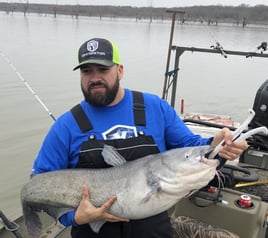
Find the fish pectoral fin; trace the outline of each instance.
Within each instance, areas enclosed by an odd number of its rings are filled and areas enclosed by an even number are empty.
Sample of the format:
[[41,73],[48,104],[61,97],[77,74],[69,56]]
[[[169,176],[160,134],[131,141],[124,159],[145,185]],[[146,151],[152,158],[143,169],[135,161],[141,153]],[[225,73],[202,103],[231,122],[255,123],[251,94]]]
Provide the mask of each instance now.
[[101,228],[104,224],[106,221],[97,221],[93,222],[89,223],[89,224],[91,228],[95,233],[99,233],[99,232]]
[[149,171],[147,175],[147,184],[149,187],[151,189],[141,201],[141,203],[145,203],[149,201],[152,196],[158,194],[162,191],[161,182],[161,178],[156,174],[151,171]]
[[149,201],[153,194],[154,193],[151,192],[147,193],[147,195],[141,200],[140,204],[147,203]]
[[147,203],[153,195],[154,195],[158,196],[163,190],[161,186],[160,187],[160,183],[159,186],[152,187],[154,188],[149,192],[147,193],[145,197],[141,200],[141,203]]
[[153,193],[152,194],[160,192],[162,190],[161,186],[161,182],[162,178],[158,175],[151,171],[150,170],[147,174],[147,185],[151,188],[151,192],[149,193]]
[[104,148],[102,152],[102,157],[103,155],[104,160],[107,164],[112,166],[114,167],[119,166],[125,163],[126,163],[126,161],[124,157],[120,154],[118,152],[113,146],[108,145],[104,144]]

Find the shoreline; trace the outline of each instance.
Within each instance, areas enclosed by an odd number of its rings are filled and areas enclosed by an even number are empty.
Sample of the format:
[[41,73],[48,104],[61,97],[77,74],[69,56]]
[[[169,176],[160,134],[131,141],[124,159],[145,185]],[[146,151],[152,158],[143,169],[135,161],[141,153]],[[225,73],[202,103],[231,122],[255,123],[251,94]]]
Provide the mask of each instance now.
[[[244,27],[248,25],[261,25],[265,26],[268,25],[268,15],[261,16],[259,8],[263,9],[263,12],[268,11],[268,6],[260,6],[251,7],[241,6],[237,7],[209,6],[198,6],[182,8],[161,8],[141,7],[99,6],[77,5],[67,5],[45,4],[14,3],[0,3],[0,11],[5,12],[8,14],[12,14],[16,12],[22,12],[25,16],[31,13],[35,13],[41,15],[51,15],[55,17],[59,15],[68,15],[75,18],[84,17],[93,17],[101,19],[133,19],[138,22],[142,21],[157,22],[165,22],[166,20],[170,21],[173,15],[166,10],[185,11],[185,14],[176,14],[176,21],[182,24],[219,25],[228,24]],[[256,18],[256,13],[258,13],[258,19],[254,19],[253,16]]]

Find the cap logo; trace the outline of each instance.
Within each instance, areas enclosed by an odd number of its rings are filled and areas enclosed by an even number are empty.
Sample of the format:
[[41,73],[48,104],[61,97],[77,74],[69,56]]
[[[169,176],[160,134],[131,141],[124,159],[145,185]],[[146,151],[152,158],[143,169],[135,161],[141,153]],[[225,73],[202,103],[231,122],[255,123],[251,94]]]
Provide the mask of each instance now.
[[98,41],[92,40],[88,42],[87,45],[87,49],[89,52],[93,52],[97,50],[98,48],[98,43],[99,45]]

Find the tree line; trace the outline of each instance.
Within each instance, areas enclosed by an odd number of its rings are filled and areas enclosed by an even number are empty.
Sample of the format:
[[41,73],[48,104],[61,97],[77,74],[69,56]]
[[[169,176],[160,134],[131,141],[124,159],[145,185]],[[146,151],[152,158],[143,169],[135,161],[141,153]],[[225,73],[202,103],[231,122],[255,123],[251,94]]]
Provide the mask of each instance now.
[[[8,13],[19,12],[23,12],[25,15],[30,13],[47,14],[52,14],[56,17],[58,15],[71,15],[77,17],[81,16],[98,17],[106,17],[115,18],[119,17],[128,18],[135,18],[136,20],[149,19],[150,21],[157,20],[164,20],[171,19],[172,15],[166,11],[171,8],[136,7],[126,6],[97,6],[75,5],[38,4],[20,3],[0,3],[0,11],[4,11]],[[182,24],[188,22],[197,22],[210,24],[227,23],[241,24],[244,26],[248,24],[268,24],[268,6],[264,5],[257,5],[252,7],[244,4],[235,7],[231,6],[214,5],[208,6],[196,6],[181,8],[172,8],[172,10],[183,10],[185,14],[177,14],[177,20],[181,22]]]

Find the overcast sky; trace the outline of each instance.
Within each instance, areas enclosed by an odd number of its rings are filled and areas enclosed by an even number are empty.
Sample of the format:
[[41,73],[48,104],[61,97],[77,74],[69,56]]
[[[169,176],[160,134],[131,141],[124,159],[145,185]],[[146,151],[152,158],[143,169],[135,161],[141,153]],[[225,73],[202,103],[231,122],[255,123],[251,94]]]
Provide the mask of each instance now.
[[[76,4],[85,5],[83,4],[92,5],[110,5],[133,6],[138,6],[138,7],[142,6],[165,7],[180,7],[198,5],[230,5],[235,6],[239,5],[244,4],[251,6],[260,5],[258,4],[268,5],[268,0],[211,0],[28,0],[29,3],[39,3],[62,4]],[[27,2],[27,0],[0,0],[0,2]]]

